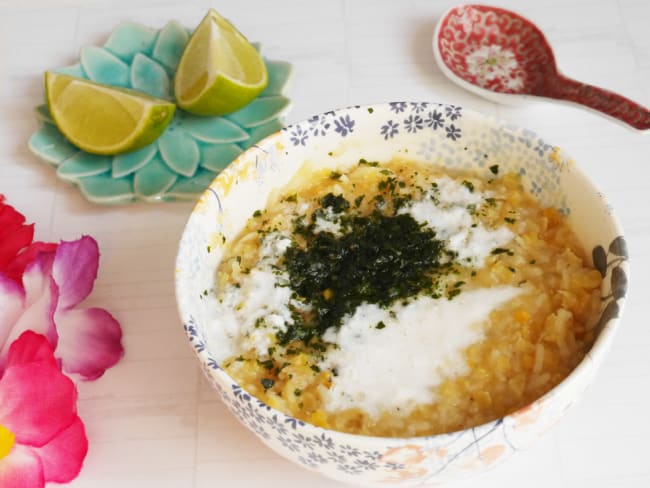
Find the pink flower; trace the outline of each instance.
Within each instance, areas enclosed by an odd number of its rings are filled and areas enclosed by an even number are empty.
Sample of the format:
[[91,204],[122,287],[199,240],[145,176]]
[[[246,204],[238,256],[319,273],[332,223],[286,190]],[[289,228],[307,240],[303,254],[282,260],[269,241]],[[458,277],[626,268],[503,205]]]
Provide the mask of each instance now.
[[25,217],[10,206],[4,203],[4,196],[0,194],[0,271],[10,278],[19,283],[24,270],[28,263],[32,261],[37,253],[41,251],[54,251],[57,245],[53,243],[33,242],[34,224],[24,225]]
[[0,380],[0,485],[4,488],[39,488],[49,481],[60,483],[69,482],[78,475],[87,452],[88,444],[83,424],[76,412],[77,393],[73,382],[61,372],[53,353],[52,347],[42,335],[27,330],[10,347],[6,359],[4,372]]
[[21,285],[0,272],[0,374],[4,369],[11,343],[26,330],[32,330],[45,336],[55,350],[55,357],[61,361],[63,372],[80,375],[85,379],[91,380],[99,377],[119,360],[124,352],[121,343],[122,332],[119,324],[106,310],[99,308],[77,308],[78,304],[84,300],[92,290],[98,267],[99,253],[96,241],[87,235],[72,242],[62,241],[54,251],[39,252],[25,268]]

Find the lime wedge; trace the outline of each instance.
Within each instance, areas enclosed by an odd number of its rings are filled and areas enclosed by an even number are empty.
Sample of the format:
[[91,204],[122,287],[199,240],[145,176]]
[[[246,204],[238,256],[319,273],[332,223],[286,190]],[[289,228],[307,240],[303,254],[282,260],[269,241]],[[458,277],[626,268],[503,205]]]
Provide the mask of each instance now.
[[221,115],[236,111],[249,103],[261,93],[268,83],[268,76],[266,66],[259,53],[235,27],[211,8],[188,41],[180,60],[174,81],[174,91],[178,106],[189,112],[200,115]]
[[107,155],[122,153],[138,149],[149,144],[159,137],[172,119],[176,106],[168,101],[151,97],[145,94],[121,88],[117,88],[62,74],[45,72],[46,99],[51,116],[59,130],[72,144],[89,153]]

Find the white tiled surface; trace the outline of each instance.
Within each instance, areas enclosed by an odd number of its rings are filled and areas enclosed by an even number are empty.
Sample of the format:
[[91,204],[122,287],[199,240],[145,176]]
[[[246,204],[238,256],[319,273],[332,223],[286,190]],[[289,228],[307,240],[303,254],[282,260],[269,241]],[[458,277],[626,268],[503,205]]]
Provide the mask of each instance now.
[[[531,448],[479,479],[451,487],[649,487],[650,483],[647,442],[650,437],[650,331],[645,304],[650,293],[650,138],[574,108],[545,103],[513,108],[493,105],[459,89],[444,78],[432,61],[430,41],[435,22],[453,2],[429,0],[243,1],[97,0],[0,0],[0,191],[36,224],[38,239],[73,239],[86,232],[96,237],[102,249],[100,275],[91,301],[112,311],[124,326],[125,359],[98,381],[80,385],[79,409],[87,428],[91,447],[82,474],[70,485],[77,488],[194,487],[299,487],[330,488],[338,485],[280,459],[235,422],[202,379],[177,319],[173,293],[173,262],[178,238],[192,205],[188,203],[102,208],[86,203],[75,189],[56,180],[51,170],[37,161],[26,149],[26,139],[36,127],[31,108],[41,101],[41,74],[45,69],[74,61],[81,46],[104,41],[114,24],[128,19],[159,27],[173,17],[191,26],[199,22],[208,6],[214,5],[252,39],[263,43],[269,58],[286,59],[295,65],[290,122],[337,107],[398,99],[451,102],[496,115],[540,132],[547,140],[563,147],[591,174],[596,184],[609,196],[625,228],[633,261],[631,291],[619,336],[596,381],[583,400],[552,432]],[[499,3],[535,20],[551,41],[563,71],[574,78],[611,88],[650,107],[650,3],[646,0],[510,0]]]

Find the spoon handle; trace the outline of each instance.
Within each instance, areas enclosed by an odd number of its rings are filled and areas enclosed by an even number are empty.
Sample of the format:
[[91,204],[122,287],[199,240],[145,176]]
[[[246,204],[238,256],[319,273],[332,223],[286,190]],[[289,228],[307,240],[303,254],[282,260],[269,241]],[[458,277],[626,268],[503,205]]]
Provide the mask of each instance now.
[[616,93],[571,79],[561,75],[556,75],[545,89],[552,98],[574,102],[605,114],[621,121],[639,130],[650,130],[650,110]]

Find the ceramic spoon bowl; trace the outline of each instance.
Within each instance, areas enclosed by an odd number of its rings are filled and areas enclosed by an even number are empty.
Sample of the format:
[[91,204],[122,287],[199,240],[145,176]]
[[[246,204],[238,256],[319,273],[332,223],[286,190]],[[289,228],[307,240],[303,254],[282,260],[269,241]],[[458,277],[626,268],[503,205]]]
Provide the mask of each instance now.
[[461,86],[481,96],[500,103],[512,103],[522,95],[532,95],[576,103],[610,117],[631,127],[643,131],[650,130],[650,110],[614,92],[573,80],[563,75],[557,67],[552,49],[542,32],[535,24],[515,13],[504,9],[481,5],[465,5],[451,8],[443,15],[436,28],[433,41],[433,49],[436,61],[445,75]]

